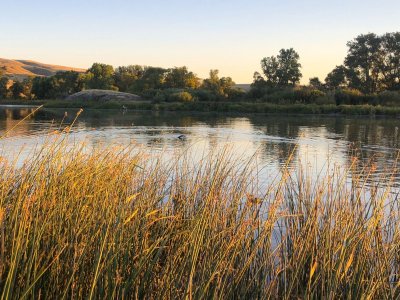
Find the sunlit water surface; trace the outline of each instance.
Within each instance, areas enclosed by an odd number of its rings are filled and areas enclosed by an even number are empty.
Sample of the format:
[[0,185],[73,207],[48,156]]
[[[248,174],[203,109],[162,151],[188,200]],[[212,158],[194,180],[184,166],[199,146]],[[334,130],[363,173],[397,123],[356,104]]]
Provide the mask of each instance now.
[[[162,156],[168,160],[189,152],[194,162],[211,150],[218,151],[227,147],[233,158],[239,162],[244,162],[252,157],[259,171],[262,181],[269,182],[278,175],[285,166],[296,172],[300,166],[314,179],[320,178],[336,167],[347,169],[352,166],[353,173],[362,172],[364,165],[372,166],[374,171],[369,180],[370,183],[393,170],[396,164],[399,146],[399,130],[400,120],[395,118],[344,117],[334,116],[295,116],[254,114],[250,115],[234,115],[210,113],[129,111],[117,110],[85,110],[77,119],[68,138],[69,144],[85,142],[87,149],[102,147],[128,146],[132,149],[140,149],[151,155]],[[45,142],[51,140],[52,133],[64,128],[74,120],[77,110],[51,109],[42,109],[31,115],[34,107],[8,106],[0,106],[0,145],[1,157],[8,159],[17,158],[21,162]],[[395,187],[400,185],[400,174],[396,170],[393,174]],[[179,139],[179,135],[184,135],[185,139]]]

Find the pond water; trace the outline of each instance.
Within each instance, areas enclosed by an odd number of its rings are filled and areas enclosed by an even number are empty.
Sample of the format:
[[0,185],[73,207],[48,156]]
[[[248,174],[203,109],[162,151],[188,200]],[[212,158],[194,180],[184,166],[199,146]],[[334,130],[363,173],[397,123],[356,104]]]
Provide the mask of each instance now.
[[[311,166],[315,176],[332,165],[347,167],[354,162],[354,157],[358,157],[360,169],[364,162],[374,166],[376,176],[382,175],[396,163],[400,141],[400,119],[390,118],[351,117],[335,116],[297,116],[253,114],[249,115],[222,114],[212,113],[128,111],[118,110],[93,110],[87,109],[79,116],[70,135],[74,140],[84,141],[92,147],[115,145],[133,145],[147,150],[151,153],[174,153],[178,151],[190,149],[193,153],[203,153],[208,150],[227,145],[242,158],[250,157],[256,152],[258,164],[272,173],[278,172],[291,156],[290,168],[297,168],[300,164]],[[62,128],[74,120],[77,110],[53,109],[41,109],[32,116],[28,115],[36,108],[16,106],[0,106],[0,135],[5,137],[0,140],[1,156],[12,156],[19,152],[21,157],[28,155],[34,147],[43,143],[44,136],[59,128],[65,115]],[[395,172],[395,181],[400,184],[400,174]],[[179,135],[184,135],[185,139],[179,139]]]

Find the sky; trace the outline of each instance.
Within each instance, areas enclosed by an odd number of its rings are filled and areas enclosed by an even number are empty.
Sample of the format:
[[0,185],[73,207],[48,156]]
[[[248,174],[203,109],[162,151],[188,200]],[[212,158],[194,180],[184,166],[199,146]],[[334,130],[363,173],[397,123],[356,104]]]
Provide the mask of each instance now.
[[231,76],[236,83],[251,83],[254,71],[261,72],[260,61],[263,57],[277,55],[280,49],[292,47],[299,53],[303,76],[302,83],[307,83],[309,78],[317,76],[323,79],[337,65],[341,65],[347,51],[346,43],[360,34],[372,32],[379,34],[400,30],[400,0],[394,0],[263,0],[244,1],[234,0],[149,0],[145,1],[127,0],[28,0],[0,0],[1,13],[0,22],[0,58],[27,59],[45,63],[87,68],[94,62],[106,63],[115,66],[134,64],[166,67],[185,66],[202,78],[207,77],[210,69],[218,69],[221,76]]

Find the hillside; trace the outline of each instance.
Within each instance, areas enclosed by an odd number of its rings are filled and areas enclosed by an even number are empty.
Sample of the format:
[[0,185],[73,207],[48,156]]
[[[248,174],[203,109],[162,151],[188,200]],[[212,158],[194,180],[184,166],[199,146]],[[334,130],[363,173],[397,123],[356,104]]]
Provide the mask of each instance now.
[[13,60],[0,58],[0,70],[4,71],[4,73],[13,79],[17,79],[21,80],[29,76],[50,76],[54,75],[57,71],[69,71],[71,70],[79,72],[85,72],[86,70],[78,68],[62,66],[46,64],[38,62],[27,60]]

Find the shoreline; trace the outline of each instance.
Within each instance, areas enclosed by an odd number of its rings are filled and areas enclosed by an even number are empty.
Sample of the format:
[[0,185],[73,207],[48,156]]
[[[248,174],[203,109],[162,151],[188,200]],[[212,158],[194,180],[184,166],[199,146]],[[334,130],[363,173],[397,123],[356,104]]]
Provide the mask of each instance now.
[[0,106],[7,106],[11,105],[18,106],[37,106],[42,105],[46,108],[58,108],[69,109],[73,108],[94,109],[121,109],[124,107],[129,110],[144,111],[198,112],[203,113],[212,113],[265,114],[300,115],[319,115],[342,116],[352,115],[353,116],[383,116],[400,117],[400,107],[379,106],[365,105],[342,105],[324,104],[320,105],[314,104],[296,104],[286,105],[257,102],[163,102],[157,103],[149,101],[132,102],[120,101],[95,102],[89,101],[45,100],[10,100],[8,101],[0,101]]

